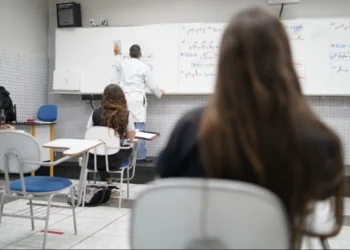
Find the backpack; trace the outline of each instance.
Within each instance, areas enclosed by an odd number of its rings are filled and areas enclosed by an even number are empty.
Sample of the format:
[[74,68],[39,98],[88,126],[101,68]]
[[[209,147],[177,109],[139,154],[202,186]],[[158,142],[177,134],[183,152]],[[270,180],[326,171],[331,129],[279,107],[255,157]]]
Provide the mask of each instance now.
[[[93,186],[88,186],[87,188],[86,186],[85,204],[83,204],[87,207],[97,206],[102,204],[108,202],[111,196],[111,190],[109,187]],[[74,184],[73,188],[74,202],[76,206],[78,203],[78,186]],[[71,195],[69,192],[66,197],[67,198],[67,202],[71,205]],[[79,205],[82,206],[82,204]]]
[[16,120],[13,103],[9,92],[2,86],[0,86],[0,116],[2,115],[1,113],[2,109],[4,111],[5,121],[6,123],[10,123]]

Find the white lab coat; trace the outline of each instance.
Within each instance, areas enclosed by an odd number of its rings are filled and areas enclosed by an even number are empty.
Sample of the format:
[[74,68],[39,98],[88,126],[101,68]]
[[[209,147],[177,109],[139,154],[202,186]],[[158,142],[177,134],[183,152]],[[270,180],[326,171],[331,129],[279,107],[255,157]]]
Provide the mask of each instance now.
[[121,56],[117,56],[115,63],[116,70],[119,72],[119,76],[117,80],[124,91],[126,96],[126,99],[128,104],[128,108],[132,116],[134,122],[146,122],[146,118],[147,100],[145,90],[146,92],[146,87],[155,95],[159,98],[162,96],[161,91],[157,84],[153,83],[152,75],[151,71],[147,65],[139,60],[134,58],[121,60]]

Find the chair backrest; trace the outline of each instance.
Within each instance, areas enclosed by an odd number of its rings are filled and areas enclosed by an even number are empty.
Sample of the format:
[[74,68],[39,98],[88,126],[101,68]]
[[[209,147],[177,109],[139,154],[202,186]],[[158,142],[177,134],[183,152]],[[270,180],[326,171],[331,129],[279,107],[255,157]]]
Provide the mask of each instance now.
[[[115,133],[115,130],[107,127],[99,126],[95,126],[88,129],[87,130],[85,134],[85,139],[90,140],[96,140],[103,141],[104,143],[96,148],[96,154],[99,155],[110,155],[115,154],[121,150],[117,147],[120,147],[120,139],[119,135]],[[94,154],[94,149],[93,149],[89,151],[90,153]]]
[[[0,131],[0,170],[6,173],[5,164],[5,154],[14,153],[18,154],[20,160],[23,161],[22,168],[23,174],[29,173],[35,171],[40,167],[41,157],[41,150],[40,145],[34,137],[29,134],[18,131]],[[15,154],[10,154],[8,157],[8,173],[21,174],[21,167],[17,158]]]
[[288,221],[282,204],[274,194],[260,187],[246,183],[221,180],[185,179],[178,178],[176,179],[165,179],[154,182],[152,186],[141,194],[134,204],[132,213],[131,226],[131,245],[132,249],[231,249],[287,249],[289,245],[289,236]]
[[38,120],[49,122],[53,122],[57,120],[58,116],[58,109],[57,105],[47,104],[48,105],[44,105],[39,108],[37,115]]

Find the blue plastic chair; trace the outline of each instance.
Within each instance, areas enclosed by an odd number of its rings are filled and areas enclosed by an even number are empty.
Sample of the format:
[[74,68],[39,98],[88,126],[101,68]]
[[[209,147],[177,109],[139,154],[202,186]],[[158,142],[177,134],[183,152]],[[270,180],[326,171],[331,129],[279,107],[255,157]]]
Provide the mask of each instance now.
[[40,107],[37,114],[37,119],[41,121],[49,122],[53,122],[57,120],[58,116],[58,109],[57,105],[48,104]]
[[[5,143],[0,143],[0,171],[4,172],[5,176],[5,188],[0,199],[0,227],[2,216],[32,219],[31,220],[32,231],[35,229],[34,223],[34,219],[41,220],[45,220],[45,224],[43,244],[43,249],[45,249],[50,215],[50,209],[55,206],[51,204],[54,196],[58,194],[65,189],[70,188],[71,196],[71,206],[60,206],[58,207],[72,209],[73,213],[73,219],[75,234],[77,234],[77,230],[74,198],[73,191],[73,185],[71,181],[65,178],[37,176],[33,177],[25,177],[23,176],[36,170],[43,166],[57,165],[70,157],[66,157],[54,162],[41,162],[41,147],[34,137],[29,134],[17,131],[0,131],[0,141]],[[21,214],[8,214],[3,212],[5,203],[5,198],[18,199],[24,199],[29,200],[30,212],[30,216]],[[46,217],[40,217],[34,216],[33,209],[33,201],[39,197],[41,202],[47,196],[47,212]],[[20,178],[12,182],[10,180],[9,174],[18,174]]]

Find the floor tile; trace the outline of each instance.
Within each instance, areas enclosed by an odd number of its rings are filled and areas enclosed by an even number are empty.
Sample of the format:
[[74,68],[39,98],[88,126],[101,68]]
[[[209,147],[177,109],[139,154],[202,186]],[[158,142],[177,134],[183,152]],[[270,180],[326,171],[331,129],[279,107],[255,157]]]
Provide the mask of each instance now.
[[136,186],[129,190],[132,192],[140,192],[146,190],[150,187],[150,185],[144,184],[140,184]]
[[122,221],[118,220],[114,222],[96,233],[96,235],[105,235],[119,237],[124,237],[129,238],[130,236],[130,221]]
[[333,249],[350,249],[350,241],[334,239],[330,239],[329,242],[330,248]]
[[131,221],[131,212],[118,219],[118,221]]
[[[67,215],[72,215],[72,209],[61,208],[56,212],[55,212],[56,214]],[[89,208],[85,207],[78,207],[74,209],[76,210],[75,211],[77,215],[83,211]]]
[[350,241],[350,227],[343,227],[340,232],[334,239],[337,240],[346,240]]
[[[14,214],[12,213],[16,212],[16,210],[12,210],[10,209],[4,208],[3,213],[8,214]],[[1,224],[2,223],[11,219],[12,219],[11,217],[3,216],[1,220]]]
[[28,201],[29,200],[25,200],[21,199],[23,200],[16,200],[6,203],[5,202],[4,208],[14,210],[21,210],[26,209],[30,206],[27,205]]
[[[16,225],[31,226],[31,221],[30,219],[20,218],[13,218],[9,220],[4,222],[4,224]],[[51,226],[67,218],[68,218],[72,221],[73,221],[72,217],[68,216],[70,215],[53,214],[51,216],[50,214],[49,225],[50,226]],[[45,221],[43,220],[34,220],[35,226],[35,228],[40,229],[44,228],[45,226]],[[43,215],[41,216],[47,216],[45,215],[47,214]]]
[[72,249],[130,249],[129,238],[111,236],[101,235],[94,235],[73,247]]
[[[80,235],[68,234],[67,233],[60,235],[52,234],[48,234],[47,241],[47,249],[69,249],[80,242],[87,238],[89,236],[84,235]],[[44,236],[42,232],[38,232],[34,234],[8,246],[4,249],[40,249],[42,248],[43,240],[43,236]]]
[[79,217],[99,218],[106,219],[104,218],[108,218],[112,221],[113,220],[115,220],[125,215],[130,212],[130,209],[120,208],[122,209],[120,209],[116,207],[105,207],[99,206],[101,207],[92,207],[83,211],[79,213]]
[[[95,233],[105,227],[112,222],[114,221],[109,218],[105,219],[95,218],[82,217],[78,216],[77,219],[78,234],[87,235],[91,235]],[[50,230],[54,230],[63,231],[64,232],[73,234],[74,232],[73,222],[72,217],[69,218],[64,220],[54,225],[50,229]]]
[[7,245],[8,247],[8,244],[0,243],[0,249],[4,249]]
[[130,195],[129,198],[133,200],[137,199],[137,197],[143,192],[141,191],[132,191],[131,193],[130,191]]
[[344,215],[350,215],[350,198],[345,198],[344,201]]
[[30,235],[35,233],[37,231],[32,231],[31,227],[25,226],[7,224],[3,223],[0,227],[0,244],[5,244],[7,245],[18,241]]

